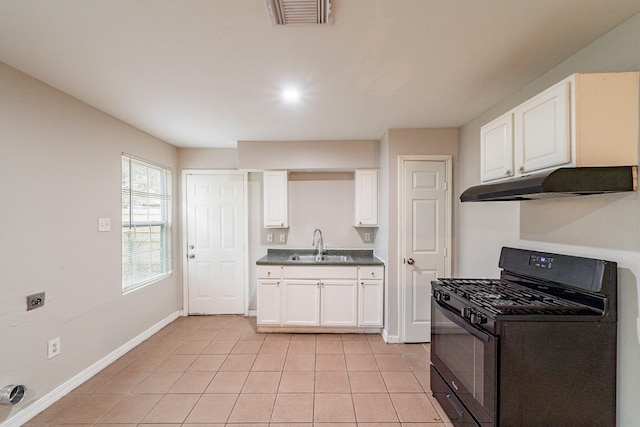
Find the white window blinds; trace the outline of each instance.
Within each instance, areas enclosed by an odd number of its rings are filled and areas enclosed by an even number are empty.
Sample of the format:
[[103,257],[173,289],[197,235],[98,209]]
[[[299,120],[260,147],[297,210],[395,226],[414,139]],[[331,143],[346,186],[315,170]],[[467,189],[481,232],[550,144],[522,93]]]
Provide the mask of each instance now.
[[122,154],[122,289],[126,292],[169,276],[172,272],[170,215],[171,211],[171,191],[172,175],[171,170]]

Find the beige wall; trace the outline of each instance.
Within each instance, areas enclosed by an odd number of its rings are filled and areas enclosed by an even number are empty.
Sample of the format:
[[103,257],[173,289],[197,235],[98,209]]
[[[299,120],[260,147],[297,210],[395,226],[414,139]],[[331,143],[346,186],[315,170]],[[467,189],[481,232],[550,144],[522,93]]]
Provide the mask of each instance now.
[[242,169],[255,170],[276,170],[281,169],[302,171],[307,170],[315,171],[322,170],[353,170],[357,168],[370,168],[375,167],[379,164],[378,153],[378,140],[333,140],[331,141],[238,141],[238,167]]
[[[638,193],[591,196],[559,200],[516,202],[458,203],[456,275],[494,277],[499,273],[497,265],[500,246],[509,246],[545,250],[582,256],[607,259],[618,262],[619,276],[618,426],[636,426],[640,417],[638,401],[638,385],[640,381],[640,330],[638,277],[640,277],[640,199]],[[574,72],[640,71],[640,51],[637,44],[640,39],[640,14],[636,16],[569,58],[553,69],[463,127],[461,134],[460,166],[457,173],[458,191],[479,183],[479,134],[480,126]],[[615,141],[603,141],[604,145]]]
[[[318,228],[322,229],[325,245],[329,248],[375,248],[377,229],[354,228],[354,195],[355,187],[353,170],[362,165],[377,168],[377,161],[379,142],[363,141],[297,141],[297,150],[285,149],[277,142],[263,142],[259,151],[260,155],[254,158],[255,150],[244,151],[237,157],[245,160],[248,155],[252,156],[250,162],[241,160],[242,165],[250,163],[252,170],[258,171],[248,173],[249,306],[250,311],[256,310],[256,275],[255,262],[265,254],[269,248],[305,249],[311,247],[313,229]],[[296,170],[319,167],[319,171],[289,173],[289,213],[290,227],[286,229],[264,229],[263,224],[262,174],[261,169],[292,167],[297,164]],[[179,148],[180,169],[233,169],[234,149],[189,149]],[[312,158],[322,152],[322,160],[312,164],[304,161]],[[372,242],[364,242],[364,231],[371,231],[373,238]],[[341,172],[326,170],[329,164],[340,165]],[[267,243],[267,233],[273,233],[273,243]],[[285,237],[285,243],[280,243],[280,235]],[[334,150],[326,150],[328,145]],[[368,159],[363,164],[360,159]]]
[[238,168],[237,149],[233,148],[178,148],[178,163],[180,170],[185,169],[222,169],[233,170]]
[[[174,169],[174,207],[178,207],[176,149],[9,67],[0,63],[0,210],[0,370],[0,385],[25,384],[28,390],[26,401],[13,407],[0,406],[0,423],[24,410],[50,392],[151,327],[177,312],[181,306],[180,264],[174,252],[174,273],[171,277],[126,295],[121,291],[121,153],[125,152]],[[46,291],[45,307],[26,312],[25,296],[38,291]],[[47,361],[47,342],[56,337],[61,337],[61,355]],[[111,232],[97,233],[98,217],[111,217]],[[174,239],[177,235],[177,210],[174,209]]]
[[[382,196],[384,203],[380,204],[384,221],[380,232],[381,243],[375,245],[386,260],[386,283],[387,289],[385,331],[392,340],[399,338],[399,301],[401,265],[399,258],[401,251],[399,245],[399,220],[398,216],[399,202],[398,186],[400,181],[398,166],[398,158],[402,155],[451,155],[453,159],[453,169],[455,173],[458,162],[458,145],[459,133],[458,129],[445,128],[443,129],[390,129],[382,140],[381,147],[381,152],[384,156],[381,171],[382,182],[381,186],[385,191]],[[380,248],[381,244],[387,244],[384,248]]]
[[[398,221],[398,173],[397,164],[399,155],[452,155],[455,171],[458,154],[458,129],[390,129],[381,141],[302,141],[290,142],[268,141],[240,141],[238,149],[238,165],[252,170],[273,169],[293,169],[289,176],[289,205],[290,229],[264,229],[262,225],[262,174],[258,172],[249,173],[249,309],[255,310],[255,295],[256,289],[255,262],[271,248],[310,248],[313,229],[322,229],[325,243],[329,248],[371,248],[385,261],[387,278],[385,313],[385,332],[393,340],[398,340],[399,288],[398,249],[397,245]],[[353,227],[354,213],[354,193],[353,170],[360,167],[380,168],[380,228],[358,229]],[[182,169],[206,168],[209,163],[214,170],[218,165],[219,149],[197,149],[198,156],[183,156],[183,149],[179,149]],[[371,231],[373,239],[371,243],[364,242],[363,231]],[[274,233],[274,243],[267,243],[267,233]],[[287,241],[282,245],[278,239],[282,233]],[[328,172],[328,170],[340,170],[349,172]],[[314,171],[300,172],[307,169]]]

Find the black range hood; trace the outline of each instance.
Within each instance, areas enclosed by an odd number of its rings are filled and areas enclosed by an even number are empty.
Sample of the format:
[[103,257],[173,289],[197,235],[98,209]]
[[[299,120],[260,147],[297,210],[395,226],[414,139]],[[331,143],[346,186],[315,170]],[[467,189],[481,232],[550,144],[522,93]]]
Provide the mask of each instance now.
[[637,191],[637,166],[617,166],[613,167],[593,167],[561,168],[551,171],[472,187],[464,191],[460,197],[461,202],[474,201],[511,201],[596,194],[632,191]]

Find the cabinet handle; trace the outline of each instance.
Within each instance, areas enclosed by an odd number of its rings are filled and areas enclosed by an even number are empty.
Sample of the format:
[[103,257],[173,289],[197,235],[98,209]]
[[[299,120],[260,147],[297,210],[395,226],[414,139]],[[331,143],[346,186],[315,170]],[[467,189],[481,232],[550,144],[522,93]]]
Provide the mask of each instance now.
[[509,176],[510,174],[511,176],[511,170],[505,170],[505,175]]
[[280,282],[279,281],[276,283],[277,287],[279,287],[280,286]]
[[269,272],[271,271],[267,272],[267,277],[270,277],[271,276],[271,272]]
[[525,166],[523,165],[519,167],[519,171],[521,172],[525,172]]
[[375,272],[371,272],[371,276],[374,277],[375,277]]

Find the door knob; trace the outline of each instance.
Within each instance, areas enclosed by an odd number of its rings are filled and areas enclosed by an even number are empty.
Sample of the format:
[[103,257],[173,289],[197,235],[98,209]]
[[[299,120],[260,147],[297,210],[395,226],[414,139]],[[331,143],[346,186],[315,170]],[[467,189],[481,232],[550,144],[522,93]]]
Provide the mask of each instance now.
[[415,264],[415,260],[413,258],[409,258],[407,261],[407,262],[409,265],[413,265]]
[[188,258],[189,257],[191,259],[195,258],[195,254],[189,254]]

